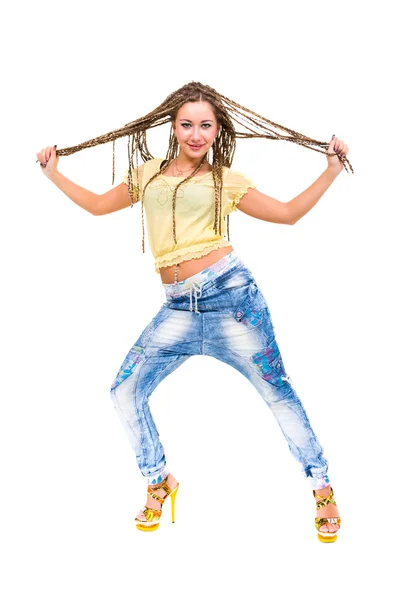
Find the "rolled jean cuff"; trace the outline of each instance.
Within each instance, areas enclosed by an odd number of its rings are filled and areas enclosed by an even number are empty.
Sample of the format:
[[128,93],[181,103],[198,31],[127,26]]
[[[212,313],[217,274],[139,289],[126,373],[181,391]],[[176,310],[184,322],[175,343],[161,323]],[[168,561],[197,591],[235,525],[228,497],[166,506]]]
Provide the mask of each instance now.
[[327,473],[323,474],[318,474],[309,473],[307,476],[309,480],[311,488],[315,490],[321,489],[331,484],[330,483],[329,477]]
[[160,483],[162,480],[166,478],[169,473],[168,467],[164,466],[162,470],[155,471],[154,473],[147,475],[147,483],[150,485],[155,485],[156,483]]

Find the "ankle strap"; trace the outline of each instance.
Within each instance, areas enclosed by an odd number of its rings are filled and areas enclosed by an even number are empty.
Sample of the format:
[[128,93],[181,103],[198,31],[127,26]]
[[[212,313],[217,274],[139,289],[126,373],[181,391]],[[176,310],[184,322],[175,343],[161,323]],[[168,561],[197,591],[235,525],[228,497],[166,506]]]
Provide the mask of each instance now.
[[[168,495],[171,494],[172,491],[166,482],[168,475],[167,475],[164,480],[160,483],[154,486],[150,487],[150,484],[148,487],[148,494],[162,504],[163,504]],[[161,489],[162,489],[166,492],[166,496],[163,498],[159,497],[156,493],[155,495],[153,491]]]
[[331,486],[331,490],[328,496],[326,497],[321,496],[317,494],[315,490],[313,490],[313,493],[314,497],[321,499],[317,502],[317,509],[319,509],[323,507],[328,505],[330,503],[336,505],[336,501],[332,499],[334,498],[333,497],[334,491],[333,493],[333,489]]

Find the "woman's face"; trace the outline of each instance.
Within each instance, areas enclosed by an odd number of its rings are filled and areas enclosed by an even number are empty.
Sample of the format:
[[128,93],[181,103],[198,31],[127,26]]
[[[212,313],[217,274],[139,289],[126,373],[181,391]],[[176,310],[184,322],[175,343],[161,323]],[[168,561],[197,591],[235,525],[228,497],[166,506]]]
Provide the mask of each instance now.
[[209,102],[205,101],[198,101],[196,102],[188,102],[181,106],[177,113],[176,119],[173,125],[173,129],[179,144],[181,153],[185,154],[191,159],[202,158],[212,146],[214,139],[218,133],[219,129],[215,115]]

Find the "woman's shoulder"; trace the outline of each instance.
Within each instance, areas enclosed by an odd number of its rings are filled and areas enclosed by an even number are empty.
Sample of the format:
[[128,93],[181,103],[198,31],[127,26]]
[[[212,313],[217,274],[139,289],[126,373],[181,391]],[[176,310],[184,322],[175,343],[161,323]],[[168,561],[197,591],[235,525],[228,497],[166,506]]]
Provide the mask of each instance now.
[[235,164],[234,164],[229,167],[225,167],[227,168],[229,172],[236,173],[245,174],[246,171],[239,166],[238,166]]
[[144,162],[141,166],[145,174],[149,177],[155,174],[159,169],[164,159],[162,158],[153,158]]
[[225,177],[224,178],[224,186],[229,193],[237,194],[243,190],[247,190],[249,187],[253,188],[257,188],[257,185],[253,177],[251,176],[245,171],[240,170],[235,167],[230,167],[232,168],[227,168]]
[[165,159],[163,158],[152,158],[142,164],[147,168],[155,168],[160,166],[161,164]]

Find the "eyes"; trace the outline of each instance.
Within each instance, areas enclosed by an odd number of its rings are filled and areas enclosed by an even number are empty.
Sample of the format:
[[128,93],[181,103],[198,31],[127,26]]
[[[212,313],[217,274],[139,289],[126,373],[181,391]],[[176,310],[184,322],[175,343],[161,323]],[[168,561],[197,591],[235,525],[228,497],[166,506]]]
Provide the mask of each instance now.
[[[182,127],[187,128],[186,126],[190,127],[192,125],[189,123],[181,123]],[[206,128],[210,128],[211,126],[211,124],[207,123],[203,123],[202,126]]]

